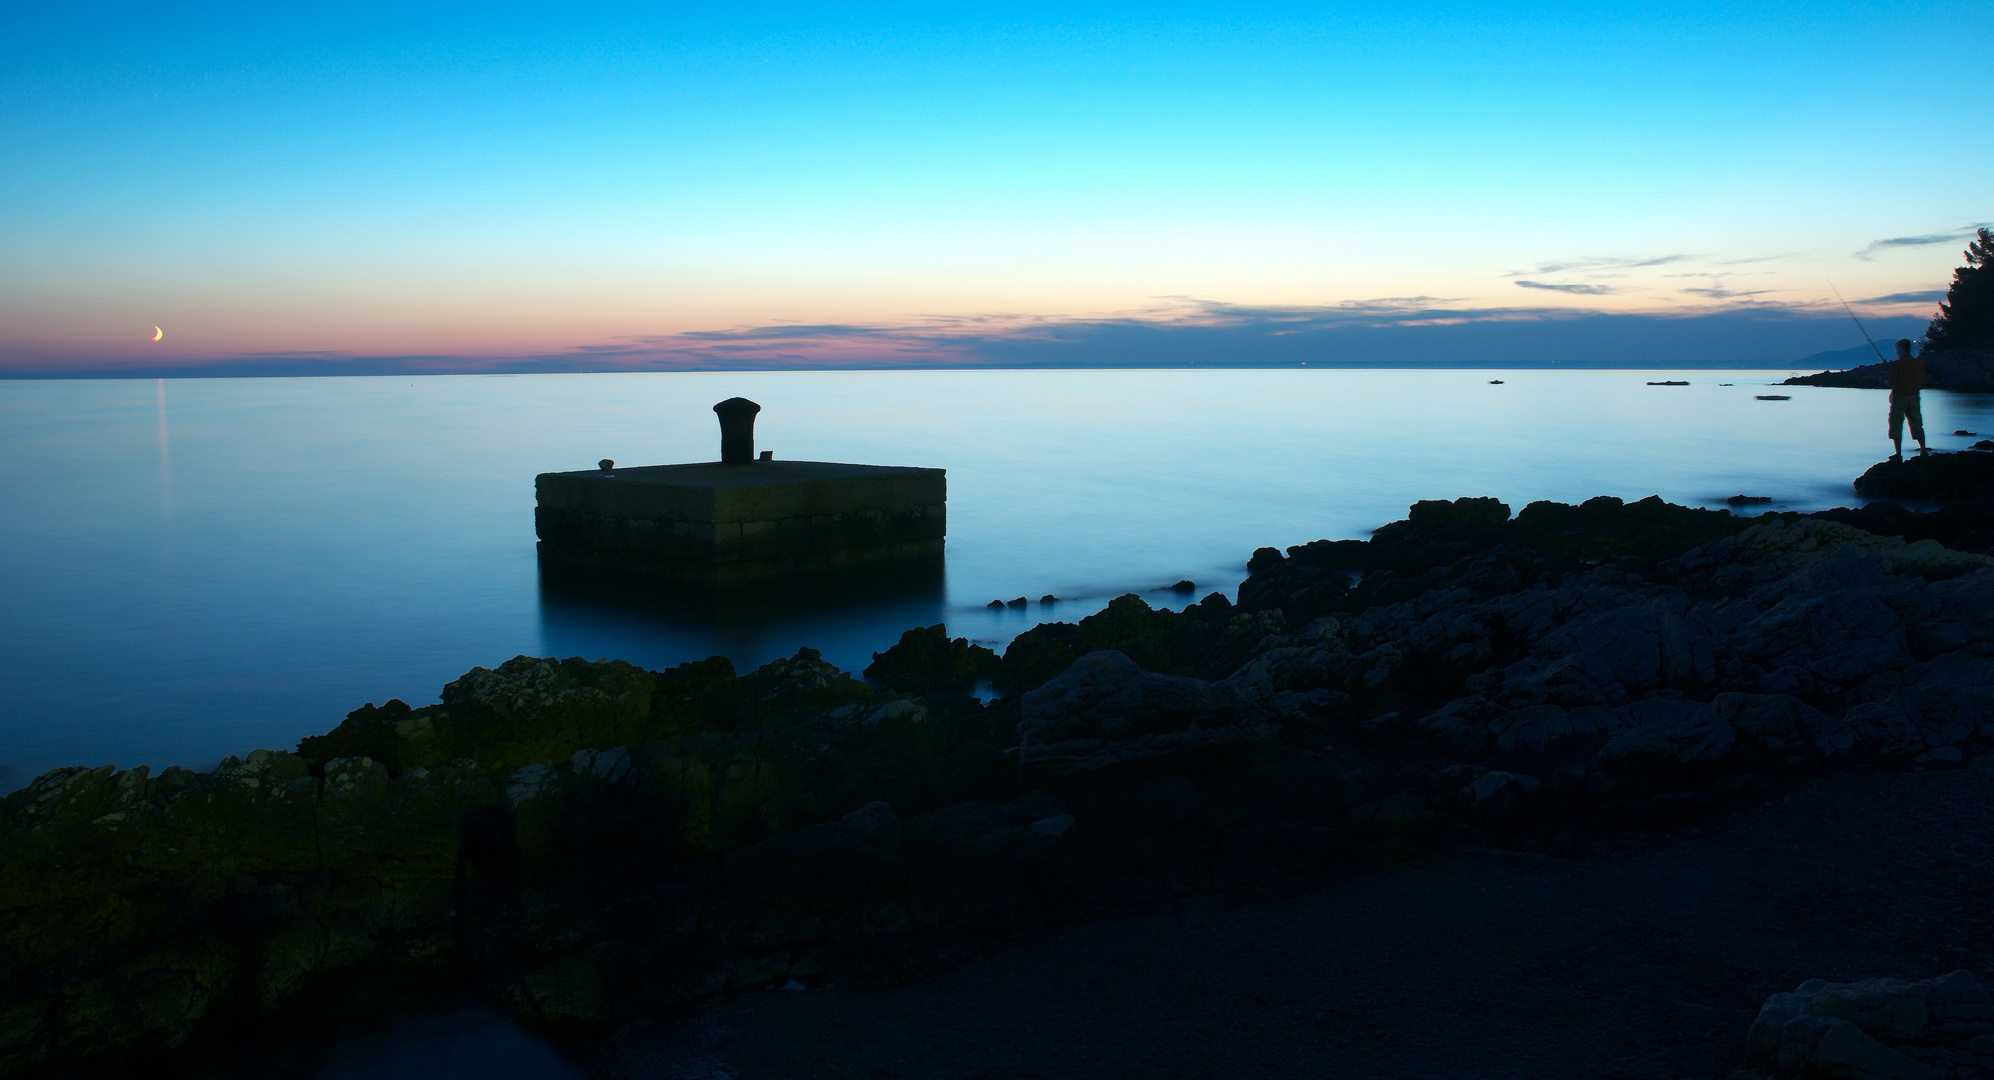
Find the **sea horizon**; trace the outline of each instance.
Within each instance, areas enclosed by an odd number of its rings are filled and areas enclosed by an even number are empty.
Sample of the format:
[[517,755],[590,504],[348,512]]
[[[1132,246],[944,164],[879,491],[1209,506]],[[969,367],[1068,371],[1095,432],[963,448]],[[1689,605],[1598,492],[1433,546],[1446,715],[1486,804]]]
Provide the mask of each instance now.
[[325,372],[241,372],[199,369],[136,372],[0,373],[0,381],[83,381],[163,379],[366,378],[544,375],[665,375],[683,373],[828,372],[1020,371],[1287,370],[1306,367],[1327,370],[1523,370],[1648,371],[1767,371],[1799,367],[1767,361],[1740,361],[1735,363],[1638,365],[1549,361],[1539,364],[1466,361],[1458,362],[1387,363],[1350,362],[1240,363],[1215,362],[1162,364],[977,364],[945,365],[789,364],[760,367],[689,367],[652,369],[573,369],[559,368],[510,370]]

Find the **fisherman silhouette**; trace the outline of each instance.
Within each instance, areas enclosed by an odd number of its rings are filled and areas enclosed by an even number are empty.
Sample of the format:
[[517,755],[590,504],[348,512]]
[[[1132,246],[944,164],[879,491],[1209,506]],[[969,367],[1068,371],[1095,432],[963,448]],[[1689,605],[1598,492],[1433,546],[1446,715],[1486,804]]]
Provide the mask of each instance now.
[[1897,358],[1890,366],[1889,377],[1890,394],[1889,433],[1894,449],[1892,460],[1902,460],[1902,430],[1906,419],[1923,455],[1928,453],[1921,412],[1920,393],[1924,381],[1925,371],[1923,361],[1912,356],[1912,341],[1900,338],[1896,343]]

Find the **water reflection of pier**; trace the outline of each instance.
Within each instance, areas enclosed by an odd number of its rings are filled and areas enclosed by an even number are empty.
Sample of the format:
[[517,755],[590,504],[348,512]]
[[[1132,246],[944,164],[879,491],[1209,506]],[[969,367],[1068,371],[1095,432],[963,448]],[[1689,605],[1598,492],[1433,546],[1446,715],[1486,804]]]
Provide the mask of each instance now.
[[540,568],[540,617],[545,648],[560,655],[617,656],[655,668],[723,653],[742,671],[807,645],[821,650],[829,661],[856,673],[869,662],[871,652],[885,649],[906,629],[945,621],[945,556],[938,555],[774,581],[707,585],[678,584],[570,568],[543,561]]

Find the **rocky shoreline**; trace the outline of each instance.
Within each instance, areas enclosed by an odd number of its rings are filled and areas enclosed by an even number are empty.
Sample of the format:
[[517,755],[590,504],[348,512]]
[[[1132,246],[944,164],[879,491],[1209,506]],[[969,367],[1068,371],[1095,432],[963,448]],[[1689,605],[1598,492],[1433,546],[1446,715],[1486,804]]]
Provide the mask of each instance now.
[[[1994,353],[1983,350],[1955,350],[1923,356],[1926,367],[1926,385],[1928,389],[1967,392],[1994,392]],[[1810,375],[1789,377],[1782,384],[1846,388],[1885,389],[1889,388],[1889,363],[1879,362],[1838,371],[1825,371]]]
[[[1217,593],[1177,614],[1126,596],[1078,624],[1041,624],[998,656],[934,627],[911,630],[857,679],[808,650],[742,674],[721,657],[656,673],[624,663],[520,658],[450,683],[437,706],[367,705],[293,752],[258,751],[207,772],[63,768],[0,803],[0,1072],[53,1074],[201,1044],[311,1003],[315,1022],[335,1027],[382,987],[419,985],[471,992],[552,1035],[594,1040],[647,1011],[768,985],[889,982],[942,969],[1063,920],[1096,918],[1481,835],[1643,827],[1751,796],[1774,777],[1839,769],[1994,767],[1994,568],[1983,488],[1932,514],[1886,506],[1750,518],[1644,500],[1508,507],[1489,498],[1420,503],[1369,539],[1256,551],[1235,605]],[[1753,1067],[1799,1076],[1811,1059],[1781,1042]],[[1002,695],[986,705],[967,692],[985,678]],[[1982,1068],[1964,1047],[1944,1069]]]

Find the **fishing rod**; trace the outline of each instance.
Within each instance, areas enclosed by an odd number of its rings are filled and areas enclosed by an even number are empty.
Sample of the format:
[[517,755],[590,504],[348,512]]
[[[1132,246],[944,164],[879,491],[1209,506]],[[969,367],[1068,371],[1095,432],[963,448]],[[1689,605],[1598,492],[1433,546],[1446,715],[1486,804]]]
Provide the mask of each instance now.
[[1874,342],[1869,336],[1858,318],[1854,315],[1853,311],[1839,293],[1838,289],[1833,286],[1832,281],[1829,282],[1831,289],[1856,325],[1877,356],[1880,362],[1887,362]]

